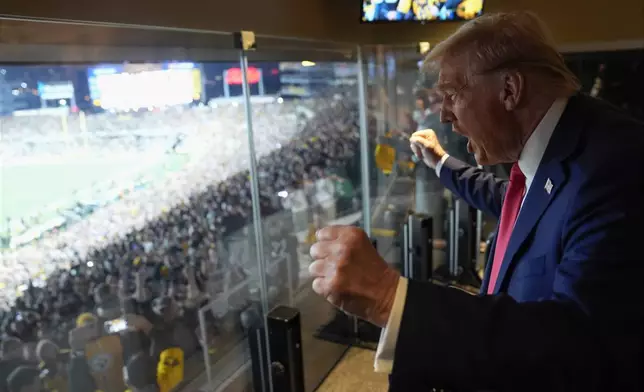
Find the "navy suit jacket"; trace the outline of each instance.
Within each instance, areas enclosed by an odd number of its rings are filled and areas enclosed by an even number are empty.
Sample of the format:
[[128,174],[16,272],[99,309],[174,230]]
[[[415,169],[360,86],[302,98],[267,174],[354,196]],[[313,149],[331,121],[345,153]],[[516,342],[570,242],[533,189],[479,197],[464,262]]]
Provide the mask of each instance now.
[[[586,96],[578,95],[571,98],[554,131],[526,197],[511,237],[493,295],[472,296],[456,289],[424,282],[410,281],[389,385],[392,391],[421,391],[433,387],[453,390],[626,391],[643,390],[642,364],[644,316],[644,126],[605,103]],[[450,157],[441,170],[440,181],[472,206],[499,218],[507,182]],[[491,262],[489,262],[481,293],[487,292]],[[549,178],[553,186],[549,194],[544,187]]]

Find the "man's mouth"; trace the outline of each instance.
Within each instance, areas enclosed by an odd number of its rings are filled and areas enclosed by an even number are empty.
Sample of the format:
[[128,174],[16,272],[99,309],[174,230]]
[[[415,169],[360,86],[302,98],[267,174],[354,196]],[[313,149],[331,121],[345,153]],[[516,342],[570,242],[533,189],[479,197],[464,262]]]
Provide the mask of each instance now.
[[452,123],[452,131],[461,136],[465,136],[460,130],[459,126],[454,123]]

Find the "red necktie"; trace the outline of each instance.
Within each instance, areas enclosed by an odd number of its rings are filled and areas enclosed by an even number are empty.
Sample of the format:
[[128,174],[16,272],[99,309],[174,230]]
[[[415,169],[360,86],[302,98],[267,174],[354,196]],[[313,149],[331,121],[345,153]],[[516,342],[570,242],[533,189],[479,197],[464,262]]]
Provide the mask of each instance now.
[[511,170],[509,183],[506,192],[502,208],[500,222],[496,242],[491,273],[487,291],[491,295],[494,289],[509,242],[514,225],[520,210],[525,189],[525,176],[521,171],[517,163],[514,163]]

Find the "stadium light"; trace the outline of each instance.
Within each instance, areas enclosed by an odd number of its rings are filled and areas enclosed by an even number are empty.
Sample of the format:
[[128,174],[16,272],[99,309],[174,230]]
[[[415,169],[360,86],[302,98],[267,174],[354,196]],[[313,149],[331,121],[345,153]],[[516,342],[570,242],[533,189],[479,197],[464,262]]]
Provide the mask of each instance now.
[[304,67],[308,67],[315,66],[316,64],[315,62],[309,61],[302,61],[301,64]]

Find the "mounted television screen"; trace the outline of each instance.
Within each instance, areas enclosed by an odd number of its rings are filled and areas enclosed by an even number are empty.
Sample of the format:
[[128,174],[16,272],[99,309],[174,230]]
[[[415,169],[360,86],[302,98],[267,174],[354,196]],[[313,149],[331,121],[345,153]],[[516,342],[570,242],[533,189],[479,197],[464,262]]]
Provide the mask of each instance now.
[[363,0],[362,21],[367,23],[376,22],[386,22],[413,21],[423,23],[433,21],[459,21],[472,19],[481,15],[483,11],[484,0]]

